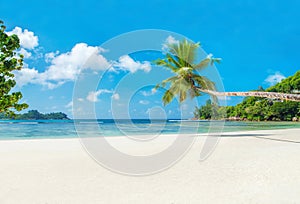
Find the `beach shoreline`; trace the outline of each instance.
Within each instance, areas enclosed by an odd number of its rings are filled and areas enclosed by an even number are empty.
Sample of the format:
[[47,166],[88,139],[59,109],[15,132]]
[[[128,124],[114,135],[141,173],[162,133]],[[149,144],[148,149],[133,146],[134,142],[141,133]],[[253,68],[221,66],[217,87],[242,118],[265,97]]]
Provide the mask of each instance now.
[[[0,189],[0,203],[149,203],[296,203],[300,202],[300,128],[288,129],[231,132],[224,132],[213,153],[206,160],[199,162],[200,151],[207,137],[204,133],[198,136],[192,146],[182,159],[169,169],[153,175],[137,177],[118,174],[103,167],[93,160],[87,153],[81,143],[79,138],[15,140],[0,140],[0,178],[1,182]],[[106,137],[117,147],[132,153],[143,151],[148,154],[162,149],[166,143],[170,144],[175,138],[171,135],[167,135],[150,147],[146,148],[135,148],[127,142],[128,138],[124,137]]]

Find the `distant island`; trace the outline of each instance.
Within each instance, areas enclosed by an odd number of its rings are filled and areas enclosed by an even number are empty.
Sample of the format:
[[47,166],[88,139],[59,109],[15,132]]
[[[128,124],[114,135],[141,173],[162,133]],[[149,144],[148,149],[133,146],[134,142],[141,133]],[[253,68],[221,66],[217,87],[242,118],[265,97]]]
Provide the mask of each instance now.
[[70,120],[65,113],[60,112],[52,113],[48,113],[44,114],[39,112],[40,111],[35,110],[31,110],[26,113],[22,114],[17,114],[14,116],[8,116],[3,113],[0,113],[0,119],[7,119],[24,120]]
[[[207,101],[205,105],[200,107],[196,107],[194,113],[194,119],[223,119],[237,121],[300,121],[300,102],[278,100],[264,99],[256,97],[246,97],[243,101],[235,106],[218,106],[218,104],[214,103],[210,100]],[[285,79],[275,85],[270,87],[265,90],[261,87],[259,87],[259,91],[273,92],[292,93],[299,93],[300,87],[300,70],[296,74]]]

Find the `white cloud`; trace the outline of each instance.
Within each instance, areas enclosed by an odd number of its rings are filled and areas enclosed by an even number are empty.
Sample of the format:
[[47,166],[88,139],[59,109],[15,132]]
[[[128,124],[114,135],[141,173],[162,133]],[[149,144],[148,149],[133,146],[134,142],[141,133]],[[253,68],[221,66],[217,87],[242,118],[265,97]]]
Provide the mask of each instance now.
[[168,36],[165,42],[165,43],[170,44],[177,44],[180,42],[174,38],[174,37],[170,35],[171,36]]
[[141,94],[146,97],[149,96],[154,95],[156,93],[156,89],[154,88],[152,88],[151,91],[141,91]]
[[72,48],[70,52],[63,53],[59,55],[56,55],[60,52],[56,51],[55,53],[47,53],[45,56],[45,60],[51,63],[44,72],[39,73],[37,70],[27,68],[16,72],[16,80],[18,85],[22,86],[29,83],[36,84],[40,84],[45,86],[50,89],[56,88],[68,81],[74,81],[82,70],[87,69],[99,70],[103,70],[107,68],[110,64],[99,52],[104,52],[104,48],[89,46],[84,43],[78,43]]
[[150,62],[146,61],[141,62],[137,61],[134,61],[130,56],[126,55],[119,57],[119,62],[114,64],[116,65],[115,66],[123,70],[130,71],[132,73],[134,73],[139,70],[143,70],[143,71],[147,72],[151,71],[151,66]]
[[89,46],[84,43],[79,43],[74,46],[70,52],[63,53],[55,57],[51,60],[51,64],[48,68],[43,74],[46,81],[47,80],[66,81],[75,80],[81,70],[90,68],[91,69],[99,70],[103,70],[109,66],[108,61],[99,53],[102,49],[98,47]]
[[276,74],[270,75],[263,81],[265,82],[272,86],[273,85],[274,85],[280,82],[284,79],[286,78],[282,73],[278,72],[274,73]]
[[117,100],[121,99],[120,98],[120,95],[118,93],[114,93],[112,96],[112,99]]
[[79,98],[77,99],[79,102],[83,102],[85,100],[83,98]]
[[140,100],[139,103],[143,105],[145,105],[149,104],[149,101],[145,100]]
[[56,57],[59,53],[59,51],[57,51],[55,52],[46,53],[45,56],[45,61],[48,62],[46,63],[51,62],[51,60],[55,58],[55,55]]
[[26,68],[22,68],[21,70],[17,71],[14,72],[15,76],[15,79],[17,83],[17,85],[21,87],[22,86],[29,83],[33,83],[37,81],[38,79],[39,74],[37,70],[33,68],[34,69]]
[[177,44],[180,42],[174,38],[174,37],[170,35],[171,36],[168,36],[162,46],[162,50],[165,51],[169,50],[168,49],[168,45],[171,44]]
[[[135,61],[127,55],[120,57],[118,61],[113,63],[108,61],[101,53],[108,51],[98,46],[89,46],[85,43],[78,43],[68,52],[59,54],[59,51],[49,53],[45,54],[45,61],[51,64],[42,72],[38,72],[36,69],[24,68],[21,70],[15,72],[16,76],[15,76],[18,86],[23,86],[29,83],[34,84],[39,84],[51,89],[57,88],[67,82],[76,80],[80,72],[87,69],[94,70],[95,72],[99,70],[108,70],[109,67],[112,72],[115,68],[110,66],[113,64],[119,68],[123,70],[127,70],[133,73],[139,70],[142,70],[148,73],[151,69],[150,62],[145,61],[143,62]],[[25,43],[24,48],[33,48],[38,45],[37,37],[31,32],[25,29],[23,33],[21,28],[16,28],[11,32],[20,33],[22,34]],[[31,53],[24,49],[19,50],[22,51],[26,57],[30,57]],[[32,38],[37,40],[30,46],[27,41]],[[25,38],[24,35],[28,36],[30,37]]]
[[73,106],[73,101],[71,101],[66,105],[64,106],[67,108],[72,108]]
[[23,55],[25,59],[28,58],[29,58],[33,55],[31,54],[33,53],[29,52],[23,48],[21,48],[18,52],[18,53]]
[[153,88],[151,90],[152,95],[156,93],[157,91],[157,89]]
[[35,34],[31,31],[26,30],[28,29],[21,30],[23,29],[19,27],[15,27],[12,31],[7,32],[8,35],[16,34],[19,38],[20,39],[20,43],[21,47],[28,49],[33,49],[38,46],[38,37],[34,35]]
[[97,91],[90,91],[87,96],[86,99],[91,102],[97,102],[98,100],[98,96],[104,93],[112,93],[112,91],[105,89],[101,89]]

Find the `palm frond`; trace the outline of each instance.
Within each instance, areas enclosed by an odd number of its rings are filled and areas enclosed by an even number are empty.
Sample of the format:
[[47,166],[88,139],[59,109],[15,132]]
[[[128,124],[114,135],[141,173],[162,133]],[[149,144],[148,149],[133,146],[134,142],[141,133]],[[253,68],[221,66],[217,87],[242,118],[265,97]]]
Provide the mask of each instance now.
[[188,96],[192,98],[202,95],[199,88],[207,90],[215,90],[215,84],[207,78],[199,75],[195,72],[203,69],[207,67],[211,64],[215,62],[219,63],[221,59],[217,58],[212,58],[212,55],[208,55],[204,60],[197,64],[195,62],[198,47],[200,46],[200,43],[194,43],[185,39],[177,43],[166,44],[168,48],[168,53],[165,54],[165,58],[156,60],[154,64],[165,67],[171,70],[176,75],[167,79],[163,81],[155,87],[156,89],[160,87],[165,88],[167,84],[170,84],[169,89],[165,93],[162,99],[165,105],[171,102],[175,98],[177,95],[180,103],[187,99]]
[[165,67],[171,69],[171,71],[176,72],[176,71],[178,68],[174,66],[172,65],[174,64],[169,63],[167,59],[158,59],[152,62],[156,65]]
[[207,68],[211,60],[207,58],[205,58],[205,59],[200,62],[200,63],[193,66],[194,69],[200,71],[206,68],[206,66]]
[[194,87],[195,88],[191,88],[189,91],[189,95],[191,99],[195,98],[196,97],[201,96],[201,93],[202,92],[198,91],[198,89]]
[[193,74],[192,76],[193,80],[197,83],[198,87],[202,88],[203,89],[210,90],[214,90],[212,91],[216,90],[215,83],[208,79],[207,77],[198,75],[197,74]]
[[196,56],[198,47],[199,47],[200,43],[194,43],[185,39],[178,43],[168,44],[167,45],[169,51],[172,55],[177,56],[180,62],[181,66],[188,66],[188,64],[193,64],[194,61]]
[[173,83],[177,80],[178,80],[178,76],[174,76],[169,78],[168,78],[164,80],[159,84],[158,83],[155,87],[155,89],[161,88],[159,87],[163,88],[167,85],[166,84],[170,82]]
[[167,90],[164,94],[162,99],[164,104],[165,105],[166,105],[172,101],[174,97],[174,94],[171,92],[173,91]]

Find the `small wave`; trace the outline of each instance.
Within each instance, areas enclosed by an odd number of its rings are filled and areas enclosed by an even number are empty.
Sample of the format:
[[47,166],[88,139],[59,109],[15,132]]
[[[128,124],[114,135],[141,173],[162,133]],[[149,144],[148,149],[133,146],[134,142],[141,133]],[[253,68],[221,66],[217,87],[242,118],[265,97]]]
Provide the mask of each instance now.
[[103,122],[102,121],[94,122],[85,122],[81,121],[78,123],[83,124],[102,124]]
[[40,123],[38,122],[14,122],[12,123],[21,124],[30,124],[28,125],[35,124],[33,125],[38,124]]

